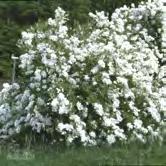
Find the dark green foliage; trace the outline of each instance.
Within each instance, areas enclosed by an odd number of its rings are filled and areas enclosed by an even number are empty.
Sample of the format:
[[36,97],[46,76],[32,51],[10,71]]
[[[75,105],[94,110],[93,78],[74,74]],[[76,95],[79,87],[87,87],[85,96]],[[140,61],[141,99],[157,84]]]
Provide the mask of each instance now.
[[1,71],[3,77],[7,77],[8,79],[11,75],[11,66],[12,68],[11,55],[13,54],[17,56],[20,55],[20,51],[18,47],[17,46],[17,42],[21,35],[21,31],[26,28],[30,25],[34,24],[37,20],[37,16],[36,7],[29,2],[27,1],[0,1],[0,26],[1,24],[0,33],[0,73]]

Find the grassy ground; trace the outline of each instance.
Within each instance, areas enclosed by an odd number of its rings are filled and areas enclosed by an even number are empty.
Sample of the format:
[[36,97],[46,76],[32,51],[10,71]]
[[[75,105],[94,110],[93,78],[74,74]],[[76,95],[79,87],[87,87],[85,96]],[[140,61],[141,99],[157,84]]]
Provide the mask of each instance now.
[[161,146],[158,144],[152,145],[148,145],[133,144],[129,145],[118,145],[111,147],[96,147],[82,148],[84,147],[78,148],[68,148],[64,149],[55,147],[47,148],[34,148],[31,150],[20,150],[14,151],[13,149],[9,150],[1,150],[0,157],[0,166],[57,166],[101,166],[124,165],[166,165],[166,146],[165,144]]

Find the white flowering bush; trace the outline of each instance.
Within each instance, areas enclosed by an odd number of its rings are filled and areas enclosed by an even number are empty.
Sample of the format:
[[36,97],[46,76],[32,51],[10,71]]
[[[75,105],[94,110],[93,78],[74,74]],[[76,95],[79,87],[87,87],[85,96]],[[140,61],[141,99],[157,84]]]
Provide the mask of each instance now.
[[68,144],[76,143],[80,143],[84,145],[96,145],[102,143],[112,144],[118,141],[128,141],[132,139],[138,139],[145,143],[148,137],[155,137],[160,136],[160,128],[163,124],[164,113],[166,110],[166,91],[164,73],[164,66],[160,65],[159,60],[163,60],[163,55],[160,51],[154,36],[150,34],[146,24],[150,17],[152,21],[159,20],[160,6],[157,2],[149,2],[140,4],[137,8],[133,6],[129,8],[125,6],[115,11],[112,15],[111,20],[103,12],[89,13],[91,20],[85,31],[81,29],[72,33],[66,25],[67,17],[66,12],[59,8],[55,10],[55,19],[49,18],[47,23],[39,24],[22,33],[22,38],[19,42],[20,47],[24,49],[25,53],[20,56],[20,69],[24,76],[23,81],[10,85],[5,83],[3,89],[0,93],[0,135],[1,139],[7,139],[21,137],[26,139],[26,135],[37,137],[44,137],[44,141],[64,142]]

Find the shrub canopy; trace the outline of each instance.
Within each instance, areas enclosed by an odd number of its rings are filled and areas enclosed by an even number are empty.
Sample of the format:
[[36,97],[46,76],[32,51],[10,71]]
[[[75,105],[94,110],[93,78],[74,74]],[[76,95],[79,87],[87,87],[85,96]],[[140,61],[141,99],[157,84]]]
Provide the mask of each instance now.
[[19,138],[23,139],[27,136],[39,137],[44,135],[43,141],[73,143],[80,143],[84,145],[94,145],[102,143],[107,143],[111,144],[117,141],[127,141],[133,139],[138,139],[144,142],[150,137],[160,136],[160,128],[163,123],[163,116],[166,106],[166,90],[163,72],[165,68],[158,63],[163,60],[163,55],[160,51],[160,41],[155,36],[160,36],[161,29],[157,28],[147,28],[160,21],[160,5],[155,1],[143,3],[136,7],[134,5],[130,8],[125,6],[115,10],[111,17],[111,21],[103,12],[89,13],[91,21],[86,28],[69,31],[70,27],[66,26],[67,14],[60,8],[55,9],[55,18],[50,18],[43,24],[37,24],[33,27],[22,33],[22,38],[19,42],[19,46],[26,52],[20,56],[20,68],[23,74],[23,78],[19,82],[11,85],[5,83],[3,89],[0,93],[0,135],[2,139]]

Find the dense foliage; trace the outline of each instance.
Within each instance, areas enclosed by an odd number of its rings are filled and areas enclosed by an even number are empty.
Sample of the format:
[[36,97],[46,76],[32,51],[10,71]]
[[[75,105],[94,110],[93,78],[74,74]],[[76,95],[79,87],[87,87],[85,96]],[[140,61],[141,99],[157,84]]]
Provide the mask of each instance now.
[[20,68],[24,76],[23,81],[10,85],[5,83],[3,89],[0,93],[0,135],[2,139],[8,139],[12,138],[24,142],[29,138],[30,141],[36,141],[41,138],[45,142],[63,142],[69,144],[76,143],[80,143],[84,145],[94,145],[104,143],[112,144],[118,141],[128,141],[134,139],[138,139],[145,143],[149,137],[152,138],[161,137],[160,128],[164,124],[163,119],[166,106],[166,90],[164,74],[164,69],[159,62],[163,60],[163,55],[160,51],[156,40],[153,35],[158,34],[161,30],[154,32],[149,30],[147,26],[159,21],[161,9],[158,3],[156,1],[143,3],[136,7],[134,5],[130,8],[125,6],[115,10],[111,17],[111,21],[103,12],[89,13],[90,21],[86,29],[75,30],[72,34],[66,23],[67,19],[67,14],[60,8],[55,9],[55,18],[50,18],[43,24],[37,24],[26,31],[22,32],[22,38],[19,42],[19,46],[25,51],[20,57]]
[[124,5],[125,4],[129,5],[129,4],[133,3],[137,4],[140,0],[117,0],[119,1],[113,0],[72,0],[43,0],[21,1],[0,1],[0,25],[1,23],[0,36],[0,77],[11,77],[11,60],[10,58],[12,54],[18,56],[21,54],[21,50],[17,46],[17,41],[21,35],[21,31],[31,25],[40,20],[45,20],[49,18],[49,17],[53,17],[55,8],[60,6],[69,13],[69,25],[73,27],[78,25],[78,23],[85,24],[88,22],[88,12],[93,11],[94,13],[97,9],[99,11],[103,10],[111,14],[116,8]]

